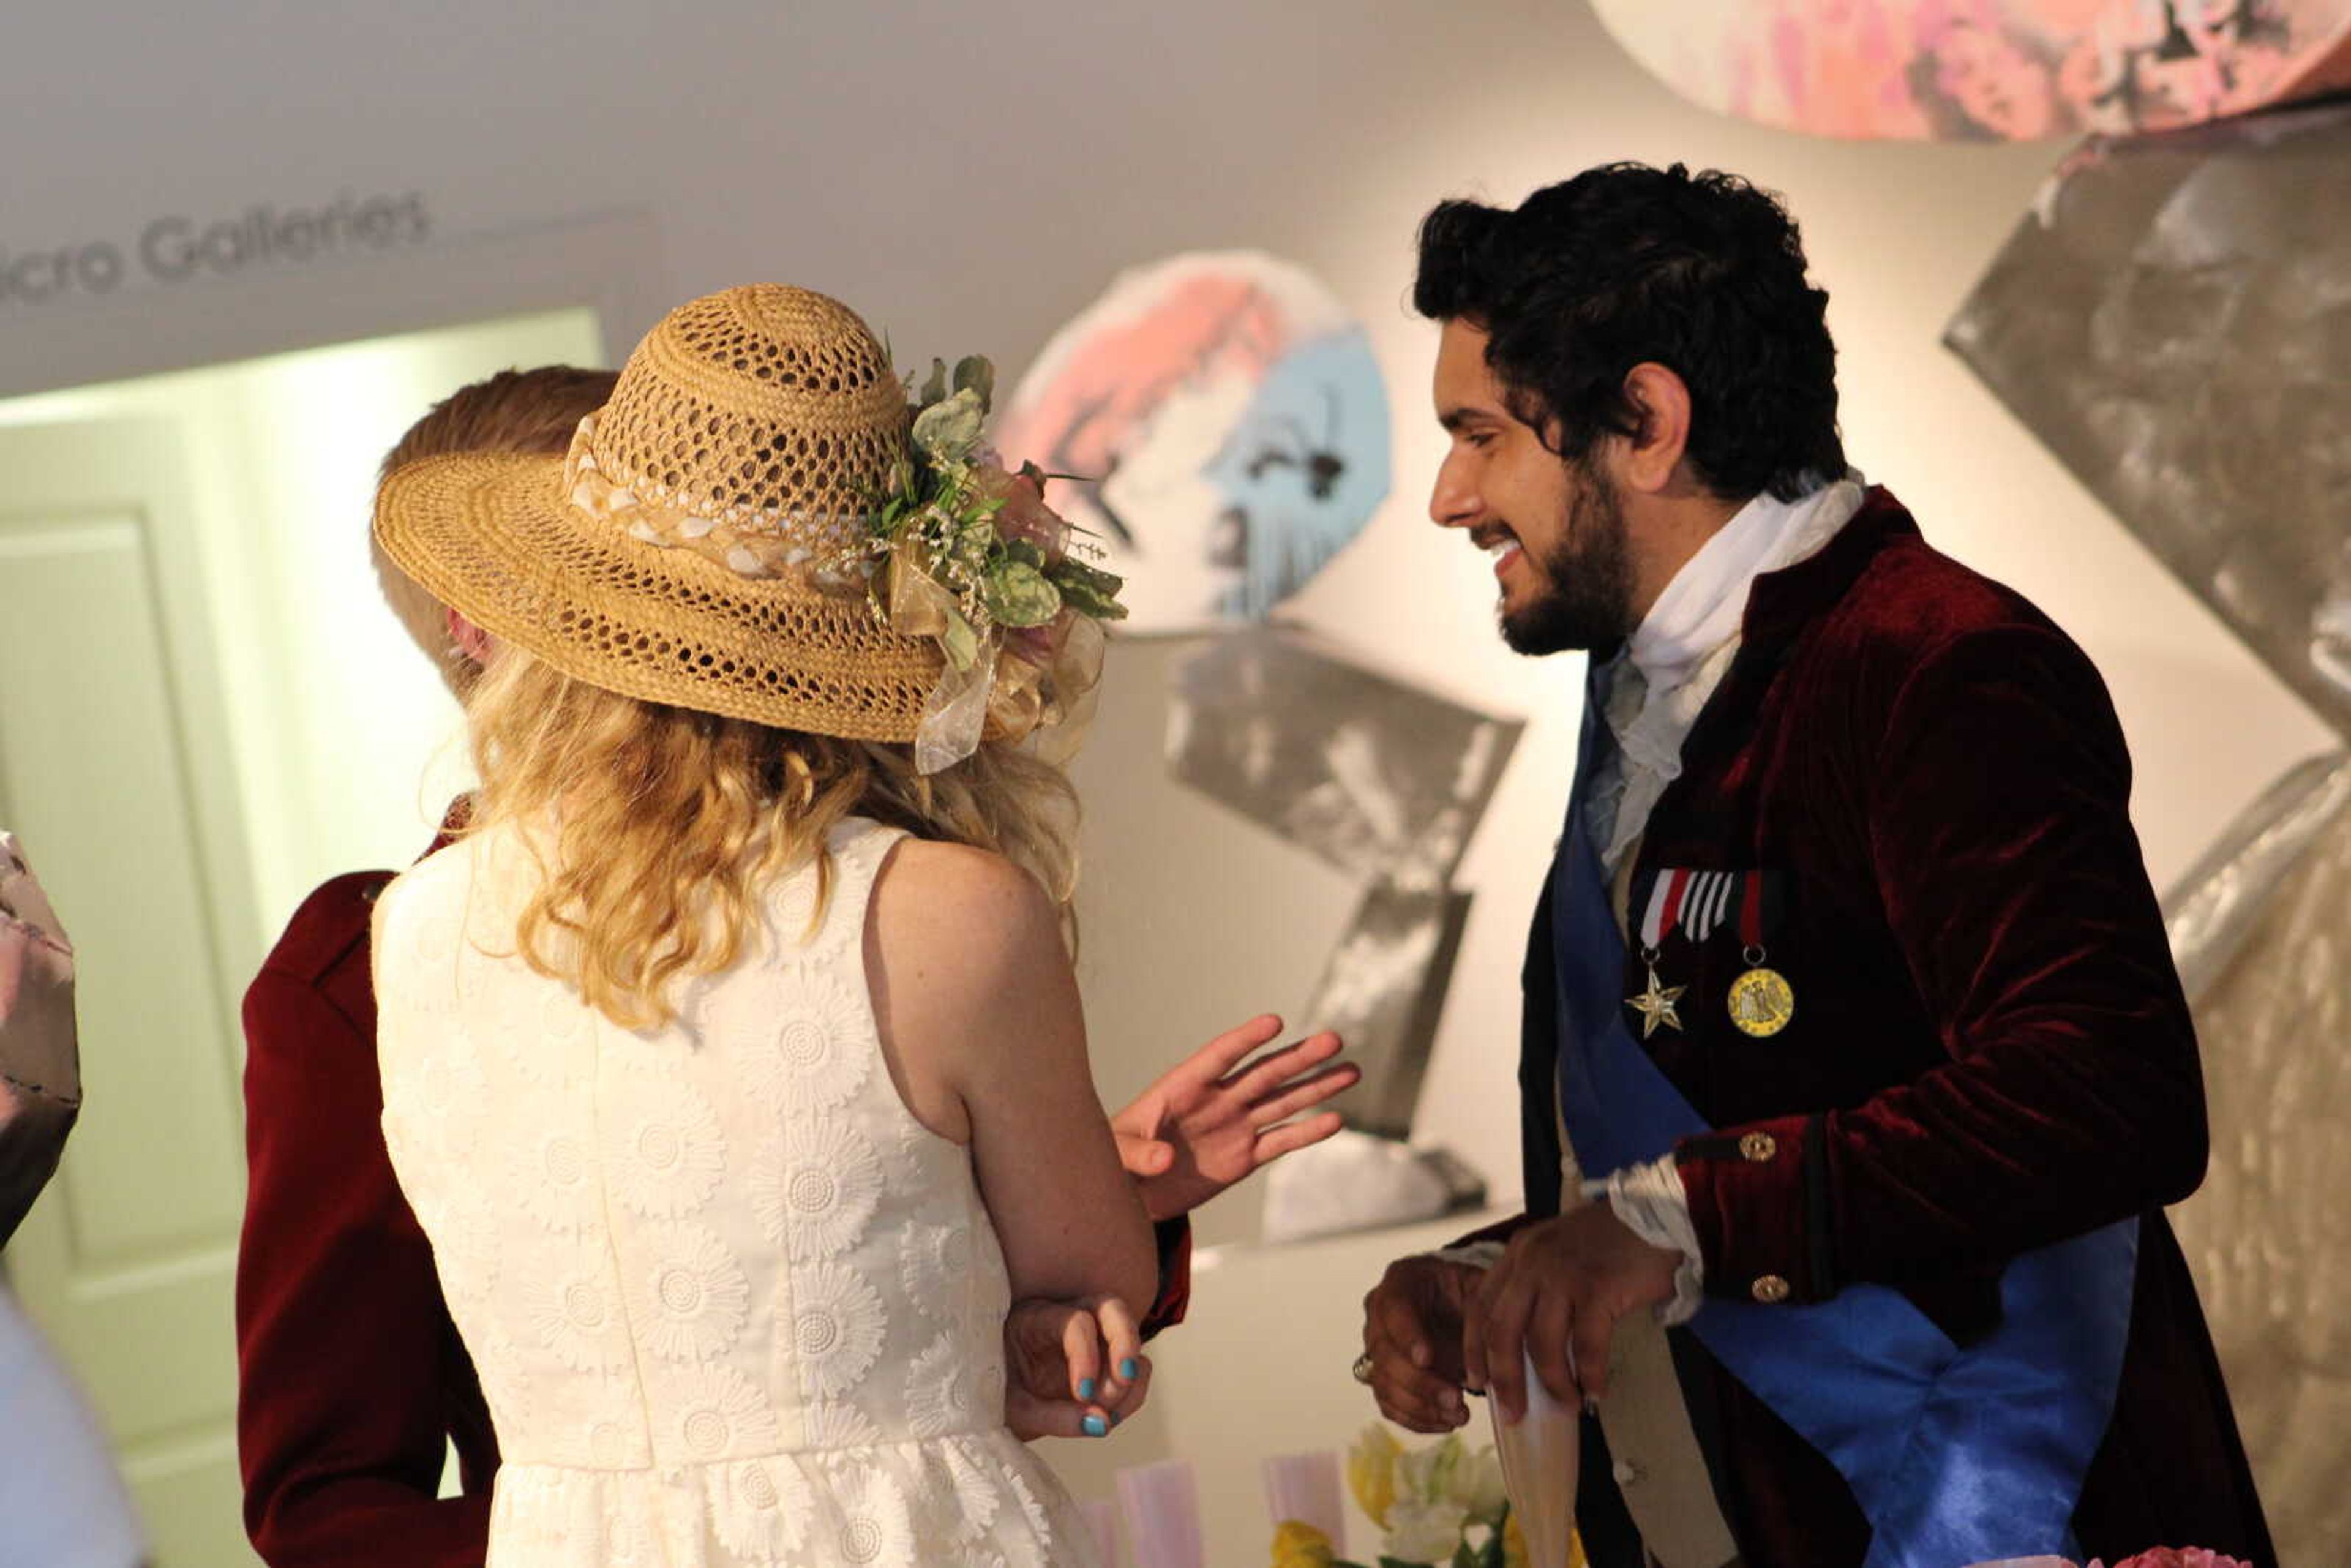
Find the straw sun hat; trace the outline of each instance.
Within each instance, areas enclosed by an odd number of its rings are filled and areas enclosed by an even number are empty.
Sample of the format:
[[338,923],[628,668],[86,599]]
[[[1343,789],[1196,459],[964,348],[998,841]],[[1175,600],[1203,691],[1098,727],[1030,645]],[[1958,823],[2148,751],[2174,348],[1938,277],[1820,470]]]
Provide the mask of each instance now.
[[606,407],[583,423],[568,457],[484,453],[431,457],[400,468],[381,485],[373,528],[386,553],[429,592],[487,632],[578,679],[632,696],[844,739],[913,742],[946,667],[936,641],[895,631],[878,615],[862,574],[839,570],[864,544],[868,516],[908,452],[910,408],[886,353],[853,311],[821,294],[765,284],[705,297],[673,311],[634,350]]

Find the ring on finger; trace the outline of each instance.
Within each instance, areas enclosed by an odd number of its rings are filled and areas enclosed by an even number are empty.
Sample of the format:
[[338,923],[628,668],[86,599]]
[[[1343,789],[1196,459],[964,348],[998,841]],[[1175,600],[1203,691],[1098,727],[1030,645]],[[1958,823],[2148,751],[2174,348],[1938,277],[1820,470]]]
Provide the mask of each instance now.
[[1367,1386],[1373,1383],[1374,1358],[1368,1351],[1355,1358],[1350,1372],[1355,1381]]

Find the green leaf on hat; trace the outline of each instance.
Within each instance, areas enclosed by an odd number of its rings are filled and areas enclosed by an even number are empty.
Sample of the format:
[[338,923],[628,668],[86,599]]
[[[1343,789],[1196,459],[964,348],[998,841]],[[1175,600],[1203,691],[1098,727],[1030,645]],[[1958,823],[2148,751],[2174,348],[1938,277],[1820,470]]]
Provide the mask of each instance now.
[[977,394],[969,388],[924,408],[914,423],[913,439],[938,463],[950,464],[963,462],[978,444],[986,411]]
[[1047,624],[1060,613],[1062,604],[1061,591],[1037,567],[1008,556],[992,566],[984,581],[983,601],[990,615],[1000,624],[1019,629]]
[[1056,575],[1054,581],[1063,602],[1079,612],[1097,621],[1118,621],[1127,618],[1128,609],[1109,593],[1091,583]]
[[1098,619],[1116,619],[1124,617],[1125,608],[1116,602],[1123,585],[1123,579],[1073,557],[1054,563],[1049,572],[1070,603]]
[[977,392],[983,413],[991,406],[996,373],[992,361],[983,356],[972,355],[959,361],[954,371],[954,386],[958,392],[969,390]]

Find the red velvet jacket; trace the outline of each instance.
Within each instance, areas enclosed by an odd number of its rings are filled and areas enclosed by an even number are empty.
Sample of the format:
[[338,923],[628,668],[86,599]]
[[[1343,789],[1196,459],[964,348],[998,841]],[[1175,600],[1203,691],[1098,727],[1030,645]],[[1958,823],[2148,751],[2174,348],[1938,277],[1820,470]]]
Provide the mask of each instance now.
[[[302,904],[246,994],[244,1008],[249,1185],[235,1293],[240,1381],[238,1431],[247,1534],[270,1568],[480,1568],[485,1557],[492,1479],[499,1462],[492,1425],[472,1365],[441,1296],[429,1244],[398,1186],[383,1143],[368,934],[373,901],[392,873],[376,871],[342,876],[321,886]],[[1189,1228],[1180,1220],[1160,1227],[1163,1291],[1144,1325],[1146,1334],[1182,1321],[1188,1291]],[[462,1497],[436,1498],[448,1444],[461,1458]]]
[[[1879,489],[1823,553],[1755,584],[1738,655],[1687,739],[1681,773],[1652,812],[1637,867],[1764,872],[1785,899],[1766,951],[1796,994],[1793,1021],[1775,1038],[1750,1039],[1729,1021],[1728,988],[1750,966],[1735,921],[1700,944],[1671,935],[1656,961],[1684,1023],[1646,1041],[1655,1060],[1718,1133],[1677,1149],[1711,1293],[1813,1302],[1857,1281],[1894,1286],[1963,1343],[1997,1319],[1999,1270],[2018,1253],[2138,1214],[2142,1226],[2133,1320],[2118,1406],[2075,1514],[2083,1555],[2124,1556],[2156,1544],[2203,1545],[2273,1564],[2265,1525],[2191,1281],[2160,1211],[2200,1183],[2208,1139],[2197,1044],[2127,810],[2131,765],[2105,689],[2085,655],[2028,602],[1928,549],[1898,503]],[[1841,1476],[1681,1331],[1676,1361],[1747,1568],[1835,1568],[1862,1562],[1869,1533]],[[1557,1035],[1548,895],[1530,942],[1521,1076],[1530,1212],[1556,1212],[1561,1167],[1552,1109]],[[1603,1536],[1619,1510],[1604,1463],[1586,1470],[1587,1526]],[[1647,971],[1628,953],[1625,996],[1644,990]]]

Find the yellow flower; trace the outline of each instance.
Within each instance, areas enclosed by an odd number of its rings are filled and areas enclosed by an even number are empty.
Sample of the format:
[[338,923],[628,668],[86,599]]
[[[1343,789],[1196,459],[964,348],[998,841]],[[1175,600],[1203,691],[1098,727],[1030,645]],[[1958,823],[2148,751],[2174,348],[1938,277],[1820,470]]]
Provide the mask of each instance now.
[[1396,1499],[1396,1465],[1402,1448],[1383,1425],[1368,1425],[1348,1456],[1347,1473],[1350,1489],[1358,1506],[1372,1521],[1384,1531],[1387,1528],[1388,1514]]
[[1271,1568],[1333,1568],[1335,1552],[1330,1539],[1315,1527],[1296,1521],[1280,1523],[1272,1543]]
[[[1530,1568],[1529,1550],[1520,1528],[1517,1512],[1512,1510],[1506,1518],[1504,1528],[1504,1568]],[[1588,1560],[1582,1544],[1580,1533],[1572,1530],[1567,1568],[1589,1568]]]

